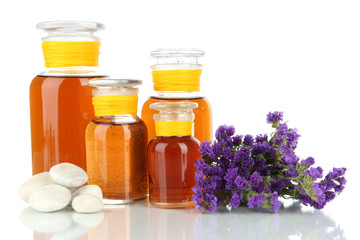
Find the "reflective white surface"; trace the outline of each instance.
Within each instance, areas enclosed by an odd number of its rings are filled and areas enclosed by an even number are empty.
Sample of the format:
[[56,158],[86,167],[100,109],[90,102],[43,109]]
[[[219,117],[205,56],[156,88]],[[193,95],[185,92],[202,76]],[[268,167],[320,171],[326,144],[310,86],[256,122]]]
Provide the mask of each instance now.
[[283,206],[277,215],[267,210],[255,209],[250,209],[243,207],[229,211],[223,207],[217,212],[209,214],[203,214],[194,209],[161,209],[150,206],[146,200],[137,204],[118,206],[108,206],[101,212],[94,214],[80,214],[68,209],[51,213],[39,213],[29,207],[25,207],[18,216],[18,231],[28,231],[26,236],[22,234],[22,239],[47,240],[70,240],[79,239],[83,240],[130,239],[154,239],[158,240],[175,239],[194,239],[198,240],[203,239],[324,239],[328,240],[347,239],[355,238],[347,238],[344,229],[328,214],[324,211],[313,210],[309,208],[299,206],[297,202],[285,201],[290,206]]

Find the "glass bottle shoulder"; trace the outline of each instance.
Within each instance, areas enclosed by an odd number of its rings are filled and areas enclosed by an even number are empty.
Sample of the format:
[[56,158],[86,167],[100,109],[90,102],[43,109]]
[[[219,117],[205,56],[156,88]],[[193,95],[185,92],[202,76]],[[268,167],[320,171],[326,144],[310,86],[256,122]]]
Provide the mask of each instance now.
[[136,115],[128,115],[110,116],[98,117],[94,118],[91,122],[89,122],[86,128],[86,136],[97,136],[101,138],[101,136],[105,138],[112,136],[123,137],[126,139],[133,139],[133,137],[139,140],[147,141],[147,129],[145,123]]

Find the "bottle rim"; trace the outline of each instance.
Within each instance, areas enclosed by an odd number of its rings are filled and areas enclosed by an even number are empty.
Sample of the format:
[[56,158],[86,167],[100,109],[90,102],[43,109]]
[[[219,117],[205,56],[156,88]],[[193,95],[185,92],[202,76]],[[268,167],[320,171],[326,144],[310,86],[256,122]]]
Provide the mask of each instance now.
[[194,48],[158,48],[160,49],[155,49],[155,50],[151,52],[151,56],[155,58],[159,58],[176,57],[188,57],[192,58],[203,57],[204,55],[204,51],[200,49]]
[[63,21],[51,21],[41,22],[36,25],[36,29],[41,29],[47,31],[58,31],[63,32],[72,31],[91,32],[95,32],[99,30],[103,30],[105,29],[105,25],[97,22],[85,21],[77,21],[65,20]]
[[142,80],[130,79],[126,79],[108,78],[96,78],[88,80],[88,85],[91,86],[98,88],[123,88],[132,88],[134,87],[142,84]]

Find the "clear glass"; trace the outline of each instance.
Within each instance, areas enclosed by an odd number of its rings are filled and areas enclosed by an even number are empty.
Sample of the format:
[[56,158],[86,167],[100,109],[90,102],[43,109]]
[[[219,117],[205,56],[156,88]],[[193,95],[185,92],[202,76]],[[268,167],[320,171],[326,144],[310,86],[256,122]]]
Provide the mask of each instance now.
[[46,22],[41,22],[36,25],[37,28],[43,30],[49,34],[41,39],[44,41],[101,41],[98,37],[94,36],[94,33],[100,30],[104,30],[105,26],[102,23],[83,21],[50,21]]
[[[97,67],[75,66],[70,67],[52,68],[47,68],[33,79],[30,86],[30,107],[31,129],[32,153],[32,166],[33,174],[49,171],[52,166],[62,162],[69,162],[79,166],[86,170],[85,135],[85,129],[87,125],[94,117],[94,112],[92,104],[92,88],[87,83],[89,79],[106,76],[99,72]],[[92,36],[94,32],[102,28],[102,24],[86,22],[55,21],[57,22],[51,22],[41,23],[36,26],[40,29],[44,29],[48,34],[43,40],[62,41],[82,41],[85,39],[88,41],[99,41],[99,38]]]
[[150,108],[159,111],[159,113],[155,114],[154,115],[154,120],[157,121],[193,121],[194,119],[194,114],[192,113],[193,109],[197,108],[199,104],[192,102],[159,102],[150,105]]

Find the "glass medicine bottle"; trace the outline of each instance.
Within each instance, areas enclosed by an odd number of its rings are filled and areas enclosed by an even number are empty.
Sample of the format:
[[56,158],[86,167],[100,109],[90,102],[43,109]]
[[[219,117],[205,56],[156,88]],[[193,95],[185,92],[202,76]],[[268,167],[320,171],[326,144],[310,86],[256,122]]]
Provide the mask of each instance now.
[[32,152],[32,174],[48,171],[52,166],[62,162],[69,162],[79,166],[86,170],[85,141],[85,130],[87,123],[95,116],[91,100],[91,87],[87,86],[88,79],[105,76],[97,71],[100,42],[99,38],[94,36],[95,32],[105,27],[101,24],[92,22],[58,21],[38,23],[37,28],[45,30],[49,35],[42,38],[42,46],[46,69],[32,80],[30,87],[30,108]]
[[155,125],[153,115],[157,112],[150,108],[150,104],[158,102],[172,102],[185,101],[187,100],[198,104],[198,108],[193,110],[195,115],[194,128],[194,136],[200,141],[211,140],[212,132],[212,120],[210,102],[200,94],[200,77],[202,70],[202,65],[198,63],[198,58],[204,56],[204,51],[197,49],[159,49],[152,52],[151,56],[157,59],[157,64],[151,66],[154,86],[154,92],[150,98],[143,104],[141,116],[148,128],[148,142],[155,137]]
[[148,145],[149,177],[149,184],[150,190],[149,195],[151,204],[157,207],[166,208],[174,208],[193,207],[194,203],[192,199],[193,192],[191,188],[195,186],[195,168],[194,164],[196,160],[200,158],[199,151],[199,141],[192,136],[192,129],[194,117],[192,110],[199,105],[197,103],[189,102],[160,102],[151,104],[150,108],[161,112],[154,115],[156,136]]
[[93,102],[95,114],[95,118],[87,125],[85,136],[86,146],[87,168],[89,179],[88,183],[98,185],[102,190],[105,204],[123,204],[146,198],[148,193],[148,169],[146,149],[147,147],[147,130],[143,121],[137,116],[138,90],[135,86],[141,84],[141,80],[119,79],[105,79],[95,79],[89,80],[89,85],[97,88],[93,89]]

